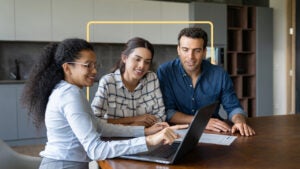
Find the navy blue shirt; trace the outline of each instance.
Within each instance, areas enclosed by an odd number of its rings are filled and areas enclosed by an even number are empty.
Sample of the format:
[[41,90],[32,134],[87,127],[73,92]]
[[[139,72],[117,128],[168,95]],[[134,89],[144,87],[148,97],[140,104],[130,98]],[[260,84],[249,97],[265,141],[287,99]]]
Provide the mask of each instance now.
[[[194,115],[198,109],[214,102],[219,101],[223,106],[228,115],[228,117],[231,121],[232,116],[238,113],[246,114],[243,110],[238,99],[234,90],[233,84],[231,79],[227,72],[223,68],[219,66],[213,65],[209,62],[207,60],[203,60],[201,66],[201,71],[194,88],[192,84],[192,80],[189,76],[184,70],[179,58],[177,58],[169,62],[162,64],[158,69],[157,73],[160,83],[161,90],[163,95],[165,107],[166,107],[167,121],[169,121],[177,111],[190,115]],[[219,117],[216,110],[214,116]]]

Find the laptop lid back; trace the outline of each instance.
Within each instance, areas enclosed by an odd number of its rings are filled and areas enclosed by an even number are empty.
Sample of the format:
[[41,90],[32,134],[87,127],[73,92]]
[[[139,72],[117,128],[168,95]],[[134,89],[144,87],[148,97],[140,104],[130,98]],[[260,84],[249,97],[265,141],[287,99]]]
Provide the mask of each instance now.
[[211,116],[215,111],[218,105],[218,102],[211,104],[200,109],[199,109],[195,115],[193,120],[188,129],[186,134],[177,150],[175,155],[174,158],[171,163],[173,163],[177,162],[180,158],[181,160],[182,156],[191,151],[197,145],[202,134]]

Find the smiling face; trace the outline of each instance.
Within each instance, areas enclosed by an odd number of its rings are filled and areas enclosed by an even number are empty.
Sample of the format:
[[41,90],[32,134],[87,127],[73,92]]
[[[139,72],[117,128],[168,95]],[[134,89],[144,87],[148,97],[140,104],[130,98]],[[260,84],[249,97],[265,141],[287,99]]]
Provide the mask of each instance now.
[[84,87],[93,85],[96,75],[97,72],[96,67],[96,56],[94,52],[90,50],[84,50],[80,52],[79,51],[80,58],[75,60],[73,61],[75,62],[65,63],[64,62],[63,67],[65,75],[65,81],[66,81],[81,88]]
[[182,36],[179,43],[178,48],[177,46],[177,51],[182,65],[185,70],[190,76],[194,75],[198,75],[201,71],[201,65],[202,61],[205,57],[206,51],[203,46],[204,46],[204,40],[200,38],[191,38],[184,36]]
[[123,55],[122,58],[122,60],[125,64],[125,70],[123,74],[123,78],[127,81],[129,82],[131,81],[136,82],[140,80],[149,70],[151,65],[152,60],[152,56],[151,52],[147,49],[142,47],[140,47],[133,49],[133,51],[127,56]]

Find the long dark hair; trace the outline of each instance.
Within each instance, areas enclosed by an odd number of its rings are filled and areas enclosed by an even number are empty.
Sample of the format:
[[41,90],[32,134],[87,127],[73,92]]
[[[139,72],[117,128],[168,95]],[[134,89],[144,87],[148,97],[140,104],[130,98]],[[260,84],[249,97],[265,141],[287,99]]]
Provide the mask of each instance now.
[[125,69],[125,65],[123,61],[122,62],[122,57],[126,56],[127,57],[133,52],[135,48],[143,47],[144,48],[148,49],[151,53],[152,57],[151,62],[152,62],[154,55],[154,48],[152,44],[147,40],[144,39],[140,37],[135,37],[127,41],[121,54],[121,56],[119,60],[112,69],[111,72],[113,72],[117,70],[118,69],[120,69],[121,74],[124,73]]
[[84,50],[90,50],[94,51],[93,46],[84,40],[80,39],[66,39],[59,43],[51,43],[44,48],[39,59],[34,66],[33,66],[28,79],[25,84],[21,99],[23,106],[27,109],[28,113],[33,119],[35,125],[38,129],[44,122],[45,112],[49,97],[53,89],[60,81],[64,79],[64,72],[62,67],[62,63],[75,61],[75,60],[80,58],[80,52]]

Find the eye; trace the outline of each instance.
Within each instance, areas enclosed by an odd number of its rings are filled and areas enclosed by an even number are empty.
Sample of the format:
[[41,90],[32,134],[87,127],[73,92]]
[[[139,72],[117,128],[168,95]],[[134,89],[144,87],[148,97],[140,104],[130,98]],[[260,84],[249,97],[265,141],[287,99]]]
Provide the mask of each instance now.
[[188,48],[182,48],[182,51],[187,52],[188,50]]
[[91,67],[90,63],[87,63],[83,64],[84,67],[89,68]]
[[142,60],[140,58],[136,58],[135,61],[140,62]]
[[97,63],[89,62],[91,63],[88,63],[84,64],[85,67],[89,69],[93,69],[96,68]]
[[202,50],[203,49],[196,49],[195,52],[200,53]]
[[147,60],[143,62],[146,63],[144,64],[150,65],[151,63],[152,62]]

